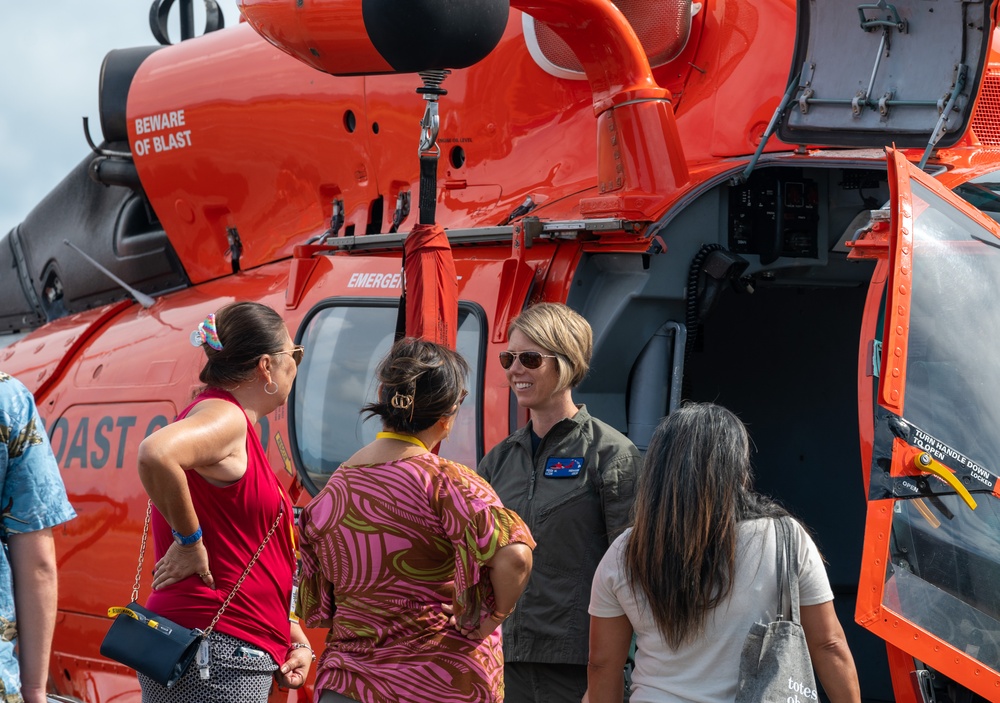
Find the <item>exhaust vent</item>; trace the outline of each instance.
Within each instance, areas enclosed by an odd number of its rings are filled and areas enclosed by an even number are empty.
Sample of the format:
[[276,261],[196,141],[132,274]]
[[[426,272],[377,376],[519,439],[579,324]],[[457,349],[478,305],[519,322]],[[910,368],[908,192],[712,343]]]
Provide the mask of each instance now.
[[1000,71],[993,69],[988,69],[981,85],[978,99],[972,121],[972,129],[979,142],[984,146],[995,147],[1000,146]]
[[[690,34],[692,17],[701,9],[701,4],[685,0],[614,0],[614,3],[630,23],[637,35],[652,67],[662,66],[678,56],[687,44]],[[542,69],[554,76],[573,79],[584,79],[585,75],[579,61],[570,48],[552,29],[524,13],[522,20],[523,33],[529,52]]]

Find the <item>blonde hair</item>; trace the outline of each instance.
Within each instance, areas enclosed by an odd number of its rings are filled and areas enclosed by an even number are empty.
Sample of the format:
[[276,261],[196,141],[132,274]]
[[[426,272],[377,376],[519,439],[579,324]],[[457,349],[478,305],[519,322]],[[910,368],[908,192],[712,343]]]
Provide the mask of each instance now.
[[508,336],[516,329],[536,345],[555,355],[559,378],[559,390],[576,387],[585,377],[589,369],[593,346],[593,334],[590,325],[579,313],[560,303],[538,303],[526,309],[511,321],[508,330]]

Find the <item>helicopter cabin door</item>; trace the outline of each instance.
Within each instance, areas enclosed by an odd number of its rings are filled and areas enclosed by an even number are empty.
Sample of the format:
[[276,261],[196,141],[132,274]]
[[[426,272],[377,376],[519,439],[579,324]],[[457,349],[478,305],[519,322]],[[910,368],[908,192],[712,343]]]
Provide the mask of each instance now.
[[931,667],[989,700],[1000,700],[1000,389],[1000,225],[943,188],[894,149],[888,149],[888,175],[891,189],[888,274],[882,312],[881,343],[876,339],[872,356],[874,415],[866,529],[856,620],[862,625],[917,661],[913,668]]

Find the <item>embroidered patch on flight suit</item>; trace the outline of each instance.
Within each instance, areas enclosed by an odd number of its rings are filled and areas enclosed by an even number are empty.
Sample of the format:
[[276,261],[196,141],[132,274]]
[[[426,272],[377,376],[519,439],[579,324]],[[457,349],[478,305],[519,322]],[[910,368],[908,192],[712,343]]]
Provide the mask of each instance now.
[[578,476],[582,469],[583,465],[583,457],[551,457],[547,459],[544,472],[544,476],[548,478],[565,478]]

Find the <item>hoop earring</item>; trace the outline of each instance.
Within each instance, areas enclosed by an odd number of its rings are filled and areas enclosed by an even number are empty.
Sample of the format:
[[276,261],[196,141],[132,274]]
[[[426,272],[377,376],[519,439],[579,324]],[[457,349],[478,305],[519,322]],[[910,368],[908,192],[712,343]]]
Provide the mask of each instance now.
[[[277,393],[278,389],[278,386],[273,380],[266,383],[263,389],[265,393],[269,395],[273,395]],[[273,386],[273,390],[267,389],[271,386]]]

